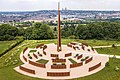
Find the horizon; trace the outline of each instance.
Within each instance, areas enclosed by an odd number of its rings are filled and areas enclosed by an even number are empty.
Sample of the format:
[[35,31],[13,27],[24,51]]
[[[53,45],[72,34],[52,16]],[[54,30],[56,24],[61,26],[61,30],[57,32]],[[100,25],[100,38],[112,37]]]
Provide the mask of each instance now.
[[[44,9],[42,10],[25,10],[13,11],[0,11],[1,12],[30,12],[43,11],[53,11],[53,10],[57,11],[57,9]],[[74,11],[102,11],[107,12],[111,11],[116,12],[120,12],[120,10],[90,10],[84,9],[85,10],[80,9],[82,10],[72,9],[71,10],[69,9],[67,10]],[[61,11],[63,10],[61,9],[60,9]]]
[[[56,10],[57,8],[57,4],[58,0],[47,0],[43,1],[37,0],[8,0],[10,1],[6,0],[1,0],[0,3],[1,7],[0,8],[0,12],[12,12],[23,11],[21,12],[26,11],[32,11],[47,10]],[[119,6],[120,1],[118,0],[90,0],[92,1],[86,0],[69,0],[69,2],[66,0],[62,0],[60,1],[61,3],[61,9],[63,8],[67,8],[71,10],[92,10],[107,11],[120,11],[120,4]],[[5,4],[8,3],[10,4]],[[47,4],[48,3],[50,4]]]

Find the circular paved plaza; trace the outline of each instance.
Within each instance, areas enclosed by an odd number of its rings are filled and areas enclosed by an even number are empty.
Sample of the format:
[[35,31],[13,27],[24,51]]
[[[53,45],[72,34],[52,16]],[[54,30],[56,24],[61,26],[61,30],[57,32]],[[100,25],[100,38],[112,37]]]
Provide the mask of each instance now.
[[101,70],[105,67],[106,62],[110,61],[109,60],[109,58],[101,55],[97,53],[97,51],[91,47],[86,44],[82,43],[79,43],[73,42],[66,45],[62,45],[62,51],[58,52],[57,49],[57,45],[53,44],[41,44],[37,46],[34,48],[26,48],[21,52],[20,57],[20,58],[23,63],[24,64],[19,66],[15,68],[14,68],[17,72],[21,73],[21,74],[33,77],[47,79],[70,79],[82,77],[90,75],[95,73]]

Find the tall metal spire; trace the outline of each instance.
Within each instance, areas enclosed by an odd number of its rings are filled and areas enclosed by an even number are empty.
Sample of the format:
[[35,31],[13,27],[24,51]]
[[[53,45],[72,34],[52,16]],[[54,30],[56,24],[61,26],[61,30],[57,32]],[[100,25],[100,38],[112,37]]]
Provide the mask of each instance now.
[[58,52],[62,50],[61,43],[61,35],[60,22],[60,2],[58,2],[58,39],[57,46],[57,50]]

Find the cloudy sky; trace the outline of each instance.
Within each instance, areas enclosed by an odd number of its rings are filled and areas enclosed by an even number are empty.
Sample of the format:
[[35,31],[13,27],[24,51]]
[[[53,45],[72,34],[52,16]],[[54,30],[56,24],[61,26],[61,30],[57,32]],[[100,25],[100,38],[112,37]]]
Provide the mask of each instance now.
[[[57,3],[59,0],[5,0],[0,0],[0,11],[30,11],[45,10],[52,10],[57,9]],[[61,1],[61,8],[63,8],[67,7],[68,9],[75,10],[120,10],[120,0],[61,0],[59,1]]]

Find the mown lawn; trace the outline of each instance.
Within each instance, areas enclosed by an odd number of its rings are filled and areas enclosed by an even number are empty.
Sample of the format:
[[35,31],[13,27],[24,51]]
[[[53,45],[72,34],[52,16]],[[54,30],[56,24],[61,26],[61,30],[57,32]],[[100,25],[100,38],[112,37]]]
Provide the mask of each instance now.
[[47,64],[48,62],[48,60],[43,59],[39,59],[41,60],[36,61],[42,64]]
[[[37,45],[42,43],[46,44],[51,43],[57,43],[57,40],[55,39],[53,40],[25,40],[25,41],[14,48],[6,54],[1,57],[0,60],[0,80],[43,80],[41,79],[33,78],[26,76],[23,75],[16,72],[16,70],[15,72],[13,68],[15,68],[15,67],[20,65],[23,64],[19,58],[19,56],[22,50],[27,47],[31,47],[33,48],[37,46]],[[118,66],[120,68],[120,60],[118,59],[110,59],[110,66],[109,66],[105,68],[101,71],[97,73],[83,78],[75,79],[73,80],[120,80],[120,70],[119,71],[115,71],[115,67]],[[91,45],[93,46],[96,45],[94,46],[98,45],[96,46],[101,45],[99,46],[103,45],[118,44],[120,43],[120,42],[114,41],[106,41],[102,40],[102,41],[97,40],[99,41],[95,40],[96,41],[92,40],[82,40],[66,39],[62,39],[62,44],[67,44],[69,42],[86,42]],[[100,50],[99,50],[99,51],[103,52]]]
[[[96,73],[89,76],[77,79],[73,79],[76,80],[120,80],[120,66],[119,62],[120,64],[120,59],[113,59],[111,58],[109,62],[109,66],[107,66],[102,70]],[[114,70],[116,69],[117,66],[119,69],[118,71]]]
[[0,54],[3,52],[11,46],[17,43],[16,42],[15,40],[13,41],[0,41]]
[[71,59],[67,59],[73,64],[77,64],[78,63],[74,60],[70,58]]
[[95,49],[99,52],[97,53],[103,54],[107,54],[116,55],[120,55],[120,47],[114,47],[116,48],[110,47],[112,48],[103,48]]

